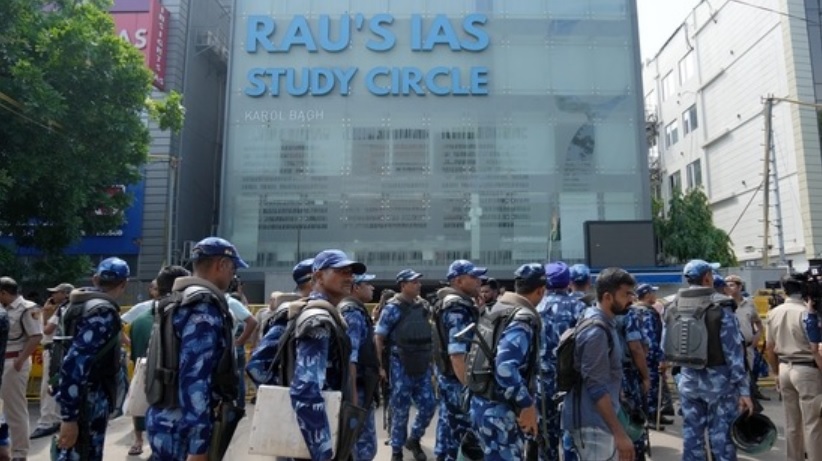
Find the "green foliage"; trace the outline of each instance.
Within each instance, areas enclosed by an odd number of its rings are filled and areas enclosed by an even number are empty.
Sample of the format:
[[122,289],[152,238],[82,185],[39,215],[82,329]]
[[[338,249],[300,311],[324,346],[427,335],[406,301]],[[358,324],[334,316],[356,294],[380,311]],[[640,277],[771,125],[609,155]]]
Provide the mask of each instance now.
[[15,249],[10,247],[0,246],[0,274],[10,276],[20,283],[24,285],[26,290],[33,289],[42,289],[53,286],[59,283],[67,282],[76,284],[78,280],[89,276],[94,268],[92,263],[88,256],[82,255],[57,255],[22,258],[17,256]]
[[170,130],[175,133],[179,132],[182,129],[185,115],[185,109],[182,103],[182,94],[172,90],[166,98],[162,101],[153,100],[151,99],[147,100],[147,106],[151,117],[157,121],[161,130]]
[[662,252],[668,263],[684,263],[691,259],[702,259],[721,263],[725,267],[737,266],[738,262],[732,247],[732,241],[726,232],[715,227],[712,220],[712,214],[707,197],[700,187],[691,190],[684,195],[678,193],[670,200],[667,216],[663,216],[663,208],[660,200],[655,200],[653,213],[655,230],[660,241]]
[[44,270],[73,271],[75,262],[54,258],[83,235],[107,232],[122,224],[122,213],[97,213],[99,209],[124,210],[132,199],[126,194],[108,194],[105,189],[116,184],[133,184],[140,179],[139,167],[147,161],[149,134],[143,119],[151,89],[151,76],[139,51],[115,35],[112,20],[108,12],[111,1],[3,0],[3,12],[0,16],[0,111],[3,121],[0,125],[0,232],[13,236],[17,245],[37,248],[45,254]]

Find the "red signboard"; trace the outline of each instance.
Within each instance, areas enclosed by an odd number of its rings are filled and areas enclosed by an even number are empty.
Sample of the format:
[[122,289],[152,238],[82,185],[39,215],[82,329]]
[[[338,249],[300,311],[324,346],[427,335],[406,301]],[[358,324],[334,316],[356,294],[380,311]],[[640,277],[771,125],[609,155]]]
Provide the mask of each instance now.
[[165,87],[165,77],[167,38],[170,19],[168,11],[161,5],[159,0],[117,0],[111,10],[117,32],[120,37],[137,47],[144,55],[146,63],[153,73],[155,86],[162,91]]

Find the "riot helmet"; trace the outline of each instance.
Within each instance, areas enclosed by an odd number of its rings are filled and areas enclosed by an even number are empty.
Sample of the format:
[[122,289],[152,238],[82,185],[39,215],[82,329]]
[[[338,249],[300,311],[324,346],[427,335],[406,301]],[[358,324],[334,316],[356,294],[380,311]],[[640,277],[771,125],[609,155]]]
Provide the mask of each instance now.
[[756,454],[765,452],[771,449],[777,438],[777,430],[774,424],[768,417],[761,413],[750,415],[742,414],[735,420],[731,430],[733,442],[738,449],[743,452],[749,454]]

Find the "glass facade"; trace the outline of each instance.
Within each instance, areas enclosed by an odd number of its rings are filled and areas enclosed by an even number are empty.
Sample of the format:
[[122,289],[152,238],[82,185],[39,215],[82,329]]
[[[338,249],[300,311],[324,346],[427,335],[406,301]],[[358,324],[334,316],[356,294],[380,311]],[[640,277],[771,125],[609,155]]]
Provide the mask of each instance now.
[[493,275],[503,277],[522,263],[549,259],[584,260],[584,221],[650,219],[649,194],[635,0],[350,0],[236,0],[234,12],[220,230],[256,269],[279,273],[324,248],[343,248],[383,278],[390,278],[397,269],[410,266],[438,279],[453,259],[471,259],[489,267]]

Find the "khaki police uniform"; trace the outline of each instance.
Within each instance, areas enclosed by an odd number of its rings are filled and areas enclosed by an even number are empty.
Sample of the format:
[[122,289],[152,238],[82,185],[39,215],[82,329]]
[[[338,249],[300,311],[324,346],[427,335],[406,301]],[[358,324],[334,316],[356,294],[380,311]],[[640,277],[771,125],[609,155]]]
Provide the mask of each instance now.
[[[43,362],[42,367],[42,371],[43,375],[41,380],[40,399],[40,416],[35,427],[42,428],[47,428],[61,423],[61,418],[59,409],[59,405],[50,391],[49,381],[49,377],[51,373],[51,351],[53,344],[53,334],[49,335],[44,334],[41,344],[43,346],[42,357]],[[68,306],[68,300],[60,306],[58,306],[53,314],[46,322],[47,324],[59,326],[60,313]]]
[[14,363],[19,357],[30,337],[43,335],[40,306],[25,299],[19,295],[13,302],[6,306],[10,326],[4,365],[2,387],[0,387],[0,395],[4,402],[4,410],[11,438],[12,452],[12,457],[26,457],[29,449],[29,416],[26,395],[27,385],[31,368],[31,358],[27,357],[26,361],[19,372],[14,369]]
[[804,461],[806,451],[808,460],[822,460],[822,424],[818,404],[814,405],[814,398],[822,393],[822,375],[814,359],[815,354],[808,339],[803,321],[803,315],[807,312],[807,308],[801,300],[789,299],[784,303],[771,310],[768,315],[766,332],[768,344],[773,344],[774,350],[779,360],[779,372],[778,376],[786,418],[785,436],[787,443],[787,459],[793,461]]
[[750,298],[744,298],[735,311],[740,327],[740,331],[745,342],[745,347],[746,359],[749,369],[753,368],[754,348],[753,339],[755,335],[754,326],[755,319],[758,314],[754,305]]

